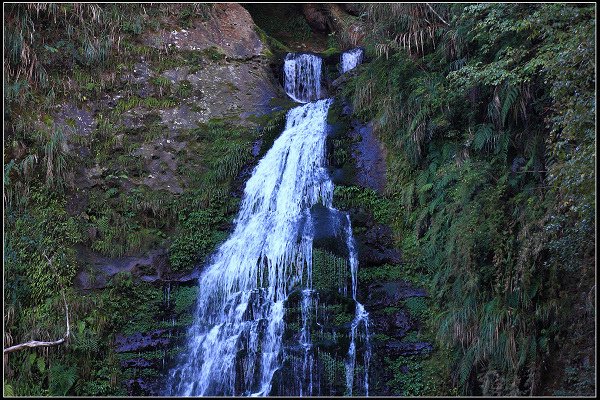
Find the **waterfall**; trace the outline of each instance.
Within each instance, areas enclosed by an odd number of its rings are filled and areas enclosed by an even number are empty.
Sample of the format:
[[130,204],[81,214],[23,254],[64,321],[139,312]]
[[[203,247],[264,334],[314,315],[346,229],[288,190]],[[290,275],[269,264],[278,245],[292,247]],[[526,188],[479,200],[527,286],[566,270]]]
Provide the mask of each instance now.
[[303,53],[301,54],[289,53],[286,57],[284,63],[284,87],[287,94],[294,100],[298,102],[304,103],[321,98],[321,75],[322,59],[316,55]]
[[341,73],[344,73],[354,68],[362,62],[364,50],[360,48],[356,48],[342,53],[341,58],[340,65],[341,69]]
[[[327,132],[327,114],[333,99],[322,99],[293,108],[287,112],[285,129],[254,170],[245,187],[239,212],[234,222],[234,231],[211,257],[199,280],[199,293],[195,323],[190,329],[184,361],[169,373],[166,394],[182,396],[265,396],[271,393],[273,376],[282,366],[286,356],[283,342],[285,306],[289,296],[293,291],[301,291],[302,296],[300,305],[302,324],[298,341],[303,353],[300,395],[313,395],[315,357],[311,337],[312,309],[317,310],[317,295],[312,286],[312,258],[314,231],[310,208],[318,204],[337,212],[332,206],[333,184],[326,169],[325,148]],[[306,101],[319,96],[321,59],[315,55],[302,54],[286,56],[286,92],[295,100]],[[363,308],[359,316],[356,298],[357,262],[349,216],[346,234],[351,267],[353,298],[357,305],[357,315],[351,326],[352,365],[347,361],[346,376],[354,376],[356,330],[361,322],[368,329],[368,315]]]
[[356,340],[357,330],[361,322],[364,326],[365,332],[366,351],[364,357],[364,383],[365,395],[368,396],[368,368],[370,360],[371,352],[368,327],[369,323],[369,315],[362,304],[356,299],[357,285],[358,260],[352,231],[350,218],[347,214],[347,230],[346,235],[349,254],[352,285],[352,296],[356,306],[355,316],[351,324],[350,340],[351,340],[345,364],[346,372],[346,382],[347,394],[351,396],[353,389],[355,365],[356,365]]

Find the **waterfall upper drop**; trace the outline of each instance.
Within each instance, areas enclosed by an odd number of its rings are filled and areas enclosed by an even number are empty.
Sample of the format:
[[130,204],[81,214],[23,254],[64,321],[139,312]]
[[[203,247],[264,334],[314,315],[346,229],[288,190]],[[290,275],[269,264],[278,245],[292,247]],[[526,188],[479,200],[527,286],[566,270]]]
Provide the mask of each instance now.
[[362,63],[363,56],[364,52],[362,48],[356,48],[342,53],[340,62],[341,72],[342,74],[354,68],[358,65]]
[[284,61],[284,87],[287,94],[294,100],[298,102],[304,103],[316,100],[321,97],[321,86],[322,58],[316,55],[305,53],[298,54],[289,52]]

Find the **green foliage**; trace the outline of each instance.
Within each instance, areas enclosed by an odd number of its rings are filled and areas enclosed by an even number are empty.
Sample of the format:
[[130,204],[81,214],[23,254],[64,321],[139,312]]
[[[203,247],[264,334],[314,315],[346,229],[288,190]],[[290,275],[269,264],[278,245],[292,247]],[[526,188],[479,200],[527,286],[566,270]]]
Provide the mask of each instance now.
[[346,259],[323,250],[315,249],[313,251],[312,280],[312,286],[318,290],[324,290],[328,289],[339,290],[348,290],[348,280],[350,279],[348,263]]
[[[11,216],[7,221],[7,228],[5,240],[5,265],[6,271],[11,272],[7,276],[5,298],[20,304],[33,304],[54,294],[59,289],[58,284],[68,286],[75,274],[76,268],[76,261],[75,252],[70,246],[82,241],[81,225],[72,217],[68,215],[64,209],[65,204],[59,196],[45,189],[33,189],[30,193],[30,201],[28,205],[28,212]],[[49,265],[46,256],[52,259],[52,266]]]
[[[331,325],[335,327],[340,327],[348,324],[352,322],[354,318],[354,313],[352,308],[347,304],[343,303],[339,304],[326,304],[320,305],[320,312],[323,317],[323,322],[327,325]],[[338,335],[341,337],[343,334]]]
[[169,257],[171,268],[176,271],[189,270],[196,266],[206,256],[214,250],[215,246],[226,238],[226,233],[215,229],[227,221],[224,217],[222,208],[220,209],[211,208],[192,212],[186,215],[181,215],[179,220],[181,228],[175,237],[169,249]]
[[[560,295],[561,291],[582,290],[593,277],[594,229],[593,148],[595,104],[592,53],[593,7],[550,4],[481,4],[473,5],[441,5],[428,9],[421,5],[370,5],[365,8],[368,27],[367,50],[374,57],[343,91],[352,99],[357,115],[373,120],[388,149],[388,184],[386,196],[398,207],[391,224],[402,239],[409,271],[433,278],[429,288],[441,310],[435,317],[439,342],[455,350],[455,383],[462,393],[477,393],[484,386],[504,395],[531,394],[541,378],[535,371],[548,357],[548,342],[558,343],[559,336],[547,332],[558,321],[567,336],[574,316],[569,312],[574,302]],[[350,195],[347,188],[337,196],[348,207]],[[408,49],[406,38],[419,36]],[[373,274],[362,271],[365,280]],[[574,274],[579,278],[563,279]]]
[[393,220],[393,204],[388,200],[380,195],[372,189],[356,186],[336,186],[334,190],[334,202],[335,206],[342,209],[357,208],[367,209],[373,212],[373,216],[378,223],[390,224]]
[[[110,67],[116,56],[128,58],[129,44],[122,45],[131,36],[135,37],[149,28],[157,29],[157,17],[175,13],[182,24],[187,26],[193,17],[200,17],[203,21],[212,18],[212,4],[173,5],[159,4],[13,4],[6,8],[4,50],[4,71],[7,78],[5,96],[9,106],[18,105],[23,106],[33,98],[32,91],[40,91],[44,94],[53,94],[66,91],[61,82],[54,81],[53,76],[78,67],[97,74],[105,68]],[[98,92],[95,79],[92,85],[79,88]],[[101,76],[98,82],[103,83]]]
[[399,279],[404,276],[401,266],[394,266],[385,264],[387,265],[373,267],[363,268],[359,268],[358,275],[358,279],[361,284],[365,284],[375,282],[380,282],[393,281]]
[[[11,354],[8,360],[7,378],[13,386],[15,395],[87,395],[95,393],[85,391],[86,387],[102,385],[105,389],[102,393],[115,396],[121,392],[116,386],[117,367],[111,353],[112,349],[110,342],[107,338],[110,327],[105,306],[106,295],[81,296],[68,289],[66,295],[69,306],[71,325],[71,335],[68,345],[53,348],[24,351]],[[14,341],[37,339],[51,340],[63,336],[65,328],[64,305],[61,295],[57,293],[49,299],[29,308],[23,308],[15,315],[7,320],[7,332]],[[110,372],[106,375],[103,369]]]
[[263,54],[268,57],[273,57],[273,51],[279,54],[287,53],[292,51],[288,47],[276,39],[273,38],[267,34],[264,30],[257,26],[255,26],[255,30],[260,37],[262,43],[266,45]]
[[181,4],[179,9],[177,13],[178,19],[182,27],[187,29],[191,27],[192,21],[194,18],[198,18],[203,21],[209,20],[212,16],[212,10],[213,4],[197,3],[192,3],[190,4]]
[[[174,291],[174,308],[179,315],[176,321],[157,321],[164,299],[162,291],[139,287],[127,278],[117,277],[114,287],[86,294],[76,293],[71,289],[80,266],[79,247],[90,248],[108,256],[142,253],[151,247],[169,246],[168,234],[177,230],[179,212],[187,213],[199,203],[196,192],[184,199],[167,192],[155,191],[143,186],[123,187],[144,172],[143,160],[132,152],[133,148],[165,134],[156,112],[143,120],[144,132],[123,128],[119,114],[140,106],[151,109],[175,107],[173,88],[165,77],[158,77],[151,82],[160,90],[160,96],[141,99],[133,95],[138,87],[115,78],[130,69],[140,55],[159,67],[205,62],[208,57],[197,52],[178,52],[172,57],[164,57],[161,50],[134,44],[130,35],[139,35],[165,11],[173,14],[173,7],[166,5],[15,5],[6,9],[5,68],[6,131],[4,176],[5,236],[4,241],[6,345],[35,340],[56,340],[65,334],[64,305],[59,291],[65,287],[71,325],[71,336],[67,345],[12,353],[6,360],[5,393],[23,396],[124,396],[121,368],[111,345],[116,332],[185,326],[191,323],[190,309],[194,300],[193,290]],[[76,119],[66,117],[63,130],[59,130],[58,104],[65,98],[76,101],[76,106],[86,108],[88,100],[97,101],[114,90],[125,91],[112,114],[100,102],[92,107],[98,126],[90,136],[76,132]],[[100,184],[91,188],[74,187],[74,166],[98,167]],[[231,184],[231,175],[239,173],[242,136],[240,132],[235,148],[228,154],[230,161],[219,177],[223,186]],[[188,5],[180,17],[188,19],[213,6],[207,5]],[[235,207],[235,201],[223,205],[222,213],[228,217]],[[189,82],[182,82],[178,96],[190,91]],[[225,131],[220,146],[227,147]],[[84,155],[88,147],[93,156]],[[205,172],[202,168],[197,173],[200,177]]]
[[159,76],[154,76],[150,78],[150,82],[156,87],[158,88],[159,92],[159,96],[162,97],[165,93],[169,93],[172,89],[172,85],[171,80],[161,75],[157,75]]
[[[27,122],[13,126],[15,132],[11,143],[4,148],[9,152],[15,152],[17,156],[4,165],[4,188],[5,192],[4,205],[9,213],[23,211],[29,203],[32,186],[43,186],[43,190],[53,190],[63,194],[65,189],[72,185],[72,157],[68,152],[66,137],[62,129],[43,130],[34,130],[29,127]],[[27,149],[25,154],[23,149]]]
[[156,98],[152,97],[140,98],[136,96],[133,96],[126,99],[119,99],[116,106],[113,111],[114,113],[118,115],[137,107],[144,107],[148,109],[160,109],[171,108],[176,105],[176,101],[172,99],[168,98]]
[[15,396],[14,390],[12,385],[4,383],[3,386],[3,395],[8,397]]
[[77,371],[75,365],[69,367],[59,364],[55,364],[50,368],[49,383],[49,394],[52,396],[65,396],[74,384],[77,378]]
[[432,317],[431,314],[427,299],[423,297],[411,297],[403,301],[404,305],[409,312],[411,316],[421,321],[427,321]]
[[288,103],[283,106],[284,109],[268,114],[266,114],[256,119],[256,122],[260,124],[260,132],[262,139],[259,155],[261,158],[270,149],[276,139],[284,131],[287,112],[293,105]]
[[145,332],[156,329],[156,316],[160,314],[160,309],[162,308],[164,300],[163,290],[150,284],[133,280],[130,274],[121,272],[119,276],[115,276],[111,282],[110,297],[116,302],[110,305],[111,316],[112,322],[119,331],[126,335],[133,334],[137,332]]
[[196,154],[201,157],[203,166],[206,172],[202,174],[195,173],[191,177],[195,182],[197,196],[190,196],[191,201],[197,202],[197,207],[205,207],[214,202],[222,202],[227,200],[231,186],[244,166],[252,160],[251,150],[252,146],[250,141],[253,137],[252,132],[235,125],[219,120],[212,120],[205,124],[201,124],[198,128],[192,130],[191,133],[198,142]]
[[176,93],[179,97],[186,98],[184,97],[189,97],[192,93],[193,88],[190,82],[186,80],[183,80],[179,82]]
[[215,46],[211,46],[204,50],[203,51],[204,55],[209,59],[213,61],[220,61],[224,59],[225,55],[220,48]]
[[457,395],[455,390],[448,392],[448,388],[444,387],[444,376],[447,372],[448,365],[440,360],[427,357],[423,360],[421,356],[403,356],[393,360],[385,356],[385,364],[393,373],[394,378],[387,383],[393,388],[397,388],[397,393],[402,393],[402,396],[424,396]]
[[97,232],[91,239],[91,248],[99,252],[113,257],[147,250],[151,247],[161,243],[164,239],[164,233],[160,230],[174,225],[176,214],[176,202],[173,194],[165,191],[151,191],[143,187],[133,189],[128,193],[118,191],[115,187],[108,189],[91,191],[86,214],[88,218],[88,228]]
[[185,312],[189,312],[192,306],[196,302],[198,295],[198,287],[194,286],[188,287],[183,286],[177,288],[177,290],[173,292],[174,310],[176,314],[180,314]]

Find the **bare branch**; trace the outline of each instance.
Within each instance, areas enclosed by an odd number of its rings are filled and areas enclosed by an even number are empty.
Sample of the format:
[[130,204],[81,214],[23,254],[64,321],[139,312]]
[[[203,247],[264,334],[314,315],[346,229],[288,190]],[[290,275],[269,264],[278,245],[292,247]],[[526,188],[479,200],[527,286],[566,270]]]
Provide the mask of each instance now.
[[450,26],[449,23],[444,20],[433,8],[429,3],[425,3],[434,14],[442,21],[445,25]]
[[[60,345],[66,342],[70,335],[69,312],[65,294],[62,285],[59,279],[59,283],[61,286],[61,292],[63,300],[65,306],[66,318],[66,331],[65,335],[61,338],[55,341],[31,341],[15,345],[7,348],[3,350],[4,355],[5,354],[27,348],[44,347],[48,347]],[[51,261],[44,252],[43,256],[47,259],[50,266],[54,269]]]

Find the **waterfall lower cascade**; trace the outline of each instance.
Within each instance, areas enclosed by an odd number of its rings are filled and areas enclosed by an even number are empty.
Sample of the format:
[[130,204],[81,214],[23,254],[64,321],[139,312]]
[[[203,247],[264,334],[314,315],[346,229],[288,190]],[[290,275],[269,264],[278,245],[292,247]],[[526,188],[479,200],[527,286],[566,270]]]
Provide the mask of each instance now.
[[360,48],[356,48],[342,53],[340,63],[341,73],[344,73],[354,68],[362,62],[364,51]]
[[[321,59],[313,54],[290,55],[285,60],[286,92],[294,99],[316,100],[288,110],[284,131],[256,167],[246,184],[239,213],[236,218],[233,233],[216,251],[199,279],[199,295],[195,322],[190,331],[184,361],[172,370],[168,378],[166,394],[182,396],[266,396],[271,394],[274,376],[292,356],[284,343],[284,331],[289,328],[285,322],[286,305],[292,293],[300,293],[301,326],[296,336],[297,375],[301,382],[296,389],[286,390],[286,395],[305,396],[318,395],[321,377],[316,372],[318,365],[311,337],[311,328],[317,316],[318,296],[312,281],[314,225],[311,208],[318,205],[339,214],[332,206],[333,184],[326,169],[327,114],[333,99],[319,99]],[[363,329],[367,345],[362,366],[364,391],[368,396],[368,366],[370,355],[368,336],[368,314],[356,299],[357,271],[358,265],[349,216],[346,215],[345,231],[352,281],[352,297],[357,310],[348,333],[350,344],[345,360],[346,394],[352,395],[355,374],[357,330]]]

